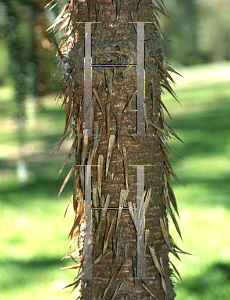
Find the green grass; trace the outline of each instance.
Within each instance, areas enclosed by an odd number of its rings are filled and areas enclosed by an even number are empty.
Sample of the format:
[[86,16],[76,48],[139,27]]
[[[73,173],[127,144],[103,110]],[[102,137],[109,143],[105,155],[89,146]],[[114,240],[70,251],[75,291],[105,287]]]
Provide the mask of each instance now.
[[[177,300],[224,300],[229,298],[230,290],[230,204],[229,199],[230,189],[229,185],[230,175],[230,95],[229,78],[230,63],[193,67],[178,71],[184,75],[184,80],[175,75],[175,79],[178,84],[176,91],[182,106],[177,103],[168,94],[163,98],[175,121],[166,120],[184,141],[186,145],[176,141],[171,141],[171,146],[184,160],[180,160],[172,153],[175,171],[184,183],[186,188],[173,180],[173,185],[177,199],[180,213],[180,225],[183,237],[183,243],[179,240],[176,230],[171,226],[171,234],[181,248],[194,255],[181,255],[181,262],[173,260],[182,277],[183,281],[176,285]],[[19,182],[16,173],[17,162],[20,157],[15,122],[15,106],[13,100],[13,90],[9,87],[1,88],[0,113],[1,142],[0,149],[0,243],[1,247],[0,268],[0,300],[76,299],[77,293],[70,294],[70,290],[64,290],[60,288],[71,282],[76,275],[75,271],[58,269],[72,264],[71,261],[60,261],[68,243],[67,239],[73,218],[71,214],[63,221],[62,216],[72,191],[73,177],[58,200],[56,200],[57,193],[72,162],[67,165],[66,171],[57,179],[57,175],[71,142],[67,140],[57,155],[48,155],[58,142],[62,133],[65,116],[63,112],[59,113],[60,105],[55,104],[53,95],[43,99],[45,110],[37,114],[37,122],[33,128],[27,128],[22,150],[30,176],[26,182]]]
[[166,120],[173,128],[186,144],[175,141],[171,141],[171,146],[184,160],[178,159],[173,153],[174,170],[184,183],[186,188],[174,181],[174,188],[180,210],[180,224],[184,242],[180,241],[174,228],[171,225],[171,234],[181,248],[193,254],[192,256],[185,255],[181,256],[182,263],[173,260],[181,273],[183,281],[176,286],[177,300],[201,300],[228,299],[230,294],[230,237],[229,233],[230,223],[230,203],[229,199],[230,189],[230,107],[230,64],[208,65],[203,68],[196,67],[181,70],[186,79],[179,80],[177,89],[175,89],[182,106],[176,104],[168,94],[163,99],[175,121]]
[[[77,273],[70,270],[60,270],[61,267],[72,265],[72,261],[65,260],[61,261],[68,243],[68,235],[74,217],[70,214],[65,220],[62,219],[64,211],[71,193],[73,183],[71,179],[60,198],[56,200],[57,195],[65,176],[64,171],[57,180],[59,170],[66,155],[71,141],[67,140],[64,144],[64,148],[57,154],[49,155],[50,151],[56,146],[61,136],[65,119],[64,113],[60,113],[60,106],[54,102],[54,94],[44,99],[45,110],[37,114],[37,122],[33,128],[27,128],[21,151],[19,151],[15,122],[15,107],[12,96],[12,90],[9,86],[2,88],[1,115],[0,177],[1,184],[0,189],[0,242],[1,246],[0,269],[0,300],[14,300],[55,299],[60,300],[76,298],[77,292],[70,295],[70,291],[61,289],[71,282]],[[19,183],[16,172],[17,161],[22,155],[25,159],[29,174],[28,180]],[[71,162],[66,167],[71,168]]]

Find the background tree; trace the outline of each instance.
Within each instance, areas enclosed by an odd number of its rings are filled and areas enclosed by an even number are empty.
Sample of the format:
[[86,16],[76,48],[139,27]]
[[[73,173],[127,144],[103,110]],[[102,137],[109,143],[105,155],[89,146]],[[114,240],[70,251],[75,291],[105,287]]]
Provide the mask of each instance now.
[[173,16],[172,20],[164,18],[162,20],[162,26],[167,37],[174,42],[166,44],[165,51],[166,55],[171,62],[184,66],[211,62],[228,60],[230,59],[229,48],[230,35],[229,26],[230,10],[228,9],[230,5],[228,0],[201,0],[203,1],[189,0],[185,1],[179,0],[173,0],[167,2],[167,10],[169,15]]
[[[26,164],[24,158],[23,147],[26,138],[25,129],[26,125],[33,126],[36,120],[35,115],[36,108],[35,95],[40,96],[45,94],[48,90],[50,79],[50,72],[49,67],[51,48],[50,38],[46,30],[48,26],[48,21],[44,11],[45,1],[32,1],[10,0],[8,1],[3,1],[2,7],[5,13],[5,23],[2,27],[7,42],[9,57],[9,74],[13,84],[15,93],[17,132],[17,137],[20,155],[17,165],[17,171],[19,180],[24,181],[28,179],[28,173]],[[42,109],[41,102],[37,101],[37,108]]]
[[[80,268],[80,272],[72,285],[75,289],[81,281],[81,299],[174,299],[173,279],[179,275],[175,267],[168,261],[170,252],[178,258],[178,252],[182,252],[175,244],[169,235],[167,211],[181,236],[181,233],[173,209],[178,213],[176,201],[171,185],[170,174],[180,181],[173,170],[169,158],[168,149],[172,150],[168,143],[170,137],[180,139],[165,121],[163,109],[169,114],[161,99],[162,89],[167,90],[176,98],[171,86],[174,81],[169,71],[175,72],[168,63],[162,47],[162,42],[165,38],[158,20],[158,14],[167,15],[163,1],[152,2],[148,1],[76,1],[66,1],[60,14],[54,22],[53,28],[57,26],[56,33],[65,28],[65,32],[59,44],[58,52],[63,67],[62,86],[58,96],[62,98],[66,113],[66,124],[61,141],[55,150],[59,149],[65,137],[70,133],[76,135],[69,153],[60,171],[60,174],[73,153],[76,159],[61,188],[60,193],[73,172],[75,177],[73,192],[67,208],[72,204],[75,212],[75,219],[70,234],[69,252],[65,255],[74,259],[80,254],[81,262],[71,268]],[[93,62],[92,83],[93,98],[92,105],[92,117],[85,118],[86,108],[84,104],[84,88],[85,24],[87,22],[101,22],[92,25],[92,64]],[[129,22],[150,22],[145,24],[145,102],[139,108],[137,99],[137,69],[126,65],[137,65],[137,24]],[[92,238],[88,233],[90,229],[89,211],[84,213],[84,200],[88,191],[86,166],[92,166],[92,199],[93,203],[92,226]],[[139,238],[143,243],[145,255],[145,274],[138,272],[137,253],[141,255]],[[138,112],[142,112],[145,126],[145,136],[136,130],[140,124],[136,124]],[[141,195],[138,181],[140,171],[139,166],[145,167],[143,189]],[[144,216],[139,214],[141,206],[145,208],[145,228],[140,229]],[[93,135],[89,135],[86,120],[92,124]],[[92,242],[92,265],[88,260]],[[86,277],[90,268],[92,268],[92,279]],[[78,248],[72,249],[76,243]],[[54,5],[52,0],[48,5]]]

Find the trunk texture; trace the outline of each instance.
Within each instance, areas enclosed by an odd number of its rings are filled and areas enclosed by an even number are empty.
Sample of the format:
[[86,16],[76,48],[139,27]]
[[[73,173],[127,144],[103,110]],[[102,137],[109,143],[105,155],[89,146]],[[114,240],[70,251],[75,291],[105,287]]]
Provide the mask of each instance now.
[[[65,257],[81,257],[80,272],[72,285],[75,289],[81,283],[81,299],[124,299],[175,299],[172,277],[178,272],[173,265],[174,273],[169,262],[169,251],[177,257],[180,251],[169,236],[167,211],[171,217],[180,235],[180,231],[172,207],[177,212],[176,200],[170,182],[170,174],[179,180],[173,171],[168,154],[169,146],[167,140],[170,135],[179,138],[165,122],[163,109],[167,110],[161,100],[161,94],[163,87],[176,97],[168,81],[174,82],[167,70],[174,71],[168,64],[164,56],[162,45],[163,36],[157,17],[158,12],[166,14],[163,2],[122,0],[79,1],[71,0],[66,3],[60,17],[67,11],[68,13],[59,28],[69,25],[57,49],[63,65],[63,85],[58,96],[63,96],[66,113],[66,125],[63,137],[68,133],[68,127],[75,136],[72,147],[63,166],[74,152],[75,154],[74,164],[63,185],[61,191],[71,175],[75,174],[73,194],[69,202],[68,207],[73,203],[75,218],[70,234],[69,251]],[[136,99],[137,91],[137,23],[130,22],[150,22],[145,24],[145,46],[144,50],[145,62],[145,91],[144,114],[145,134],[136,134],[138,107]],[[92,118],[88,118],[92,125],[92,136],[87,131],[84,106],[84,65],[85,23],[79,22],[100,22],[91,25],[92,35],[92,64],[98,66],[92,66]],[[86,181],[89,168],[91,173],[92,195],[92,236],[89,235],[86,198],[88,185]],[[116,67],[100,66],[108,64]],[[70,268],[79,268],[78,264]]]

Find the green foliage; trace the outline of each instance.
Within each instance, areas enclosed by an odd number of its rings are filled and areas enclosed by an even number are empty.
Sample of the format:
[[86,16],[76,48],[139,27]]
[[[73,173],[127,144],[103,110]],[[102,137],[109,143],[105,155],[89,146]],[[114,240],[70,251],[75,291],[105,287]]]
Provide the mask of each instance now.
[[172,62],[184,65],[190,65],[230,59],[230,53],[228,50],[230,46],[230,29],[229,25],[230,13],[230,5],[229,0],[179,0],[171,0],[166,2],[167,12],[172,19],[162,18],[162,26],[166,36],[172,43],[168,42],[165,48],[166,57]]
[[199,9],[199,20],[198,43],[198,47],[200,52],[202,53],[203,57],[209,57],[210,60],[215,61],[225,60],[230,59],[229,46],[230,48],[230,28],[229,24],[230,14],[230,2],[227,0],[214,0],[212,1],[202,0],[198,7]]

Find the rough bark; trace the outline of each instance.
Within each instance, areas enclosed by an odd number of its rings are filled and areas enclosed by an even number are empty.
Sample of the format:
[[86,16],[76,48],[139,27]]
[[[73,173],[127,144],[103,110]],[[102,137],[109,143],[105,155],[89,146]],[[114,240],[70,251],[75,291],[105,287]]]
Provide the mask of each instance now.
[[[81,299],[171,299],[175,298],[172,279],[173,273],[169,263],[169,251],[176,255],[178,250],[169,236],[167,210],[180,233],[172,207],[177,211],[176,201],[170,183],[170,174],[179,180],[173,171],[168,155],[168,138],[170,134],[177,137],[165,122],[163,108],[167,110],[161,100],[162,88],[166,89],[174,96],[170,83],[173,79],[168,72],[170,68],[164,56],[162,45],[162,35],[156,15],[160,11],[165,14],[164,4],[158,1],[153,6],[153,2],[145,0],[141,1],[98,1],[92,0],[84,1],[70,0],[65,6],[68,12],[70,36],[65,44],[64,38],[57,50],[64,66],[63,85],[59,95],[64,95],[64,103],[66,111],[66,126],[63,137],[70,126],[76,136],[69,156],[75,152],[75,161],[72,170],[75,174],[73,194],[68,205],[72,202],[75,212],[75,220],[70,233],[70,249],[77,241],[78,247],[65,257],[81,257],[81,270],[83,270],[86,257],[83,247],[88,241],[84,233],[85,168],[79,165],[91,165],[93,209],[92,218],[92,279],[84,279],[84,272],[72,284],[75,289],[81,283]],[[84,24],[76,23],[85,21],[100,22],[92,25],[92,64],[120,64],[116,67],[93,67],[92,77],[93,101],[92,120],[94,136],[88,136],[84,129]],[[136,104],[137,74],[135,67],[122,66],[137,63],[137,45],[136,24],[128,23],[133,21],[150,22],[145,24],[145,136],[136,135]],[[137,192],[137,165],[144,165],[145,233],[145,277],[137,276],[137,228],[135,224],[136,209],[131,209],[138,207]],[[105,206],[106,199],[109,200],[108,208],[103,210],[97,209]],[[111,157],[109,162],[108,155],[113,138]],[[125,196],[122,204],[121,195]]]

